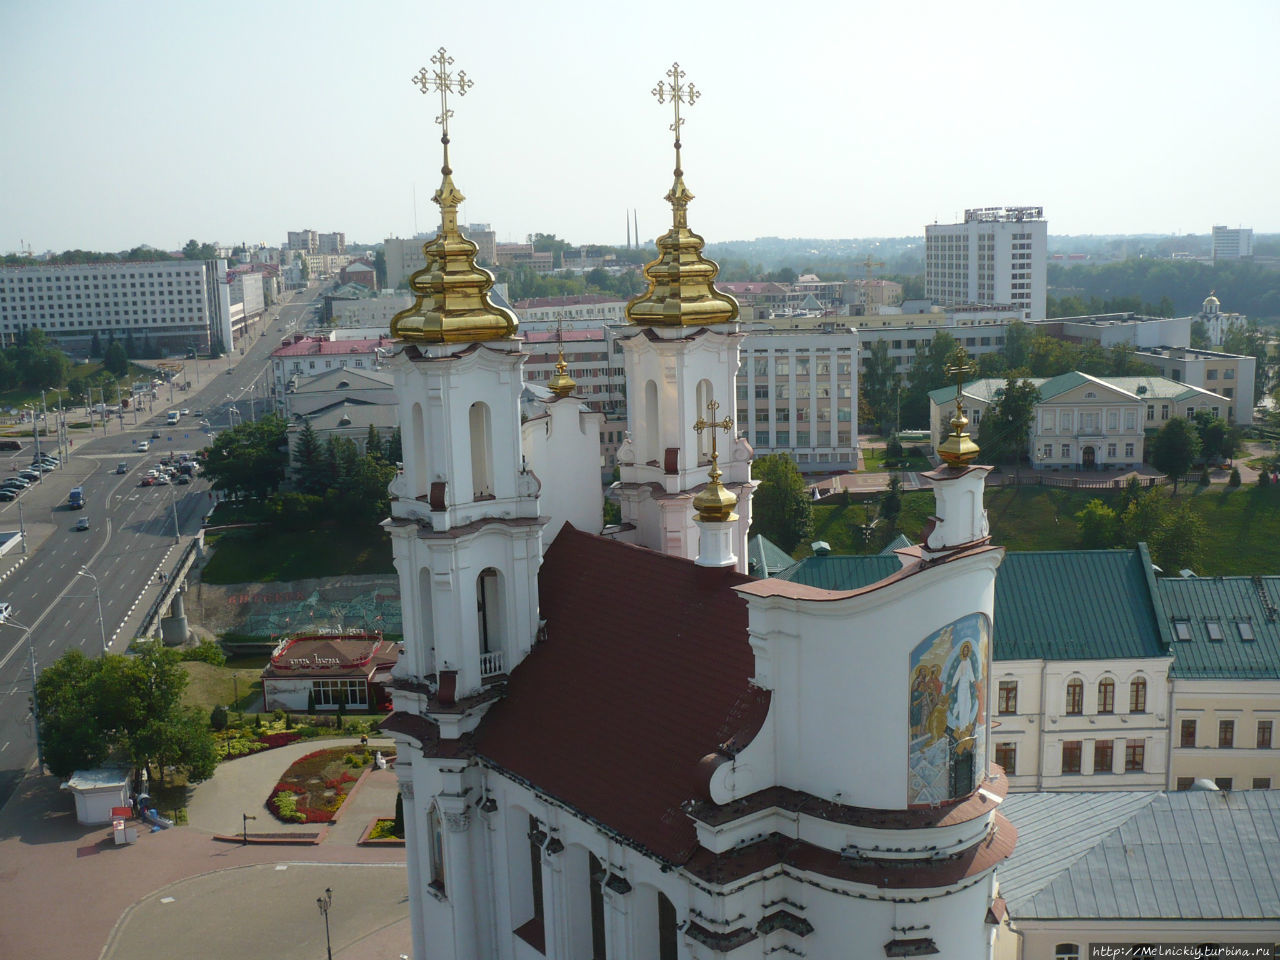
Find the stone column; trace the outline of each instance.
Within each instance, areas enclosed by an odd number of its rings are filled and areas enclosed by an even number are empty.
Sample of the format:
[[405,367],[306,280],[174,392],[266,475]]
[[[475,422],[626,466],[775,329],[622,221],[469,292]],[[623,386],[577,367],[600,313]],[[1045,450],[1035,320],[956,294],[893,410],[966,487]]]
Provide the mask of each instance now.
[[446,861],[446,896],[452,906],[455,950],[454,957],[461,958],[478,956],[475,895],[471,858],[469,829],[472,818],[462,799],[462,809],[451,809],[445,806],[445,798],[441,798],[441,813],[445,829],[444,850]]

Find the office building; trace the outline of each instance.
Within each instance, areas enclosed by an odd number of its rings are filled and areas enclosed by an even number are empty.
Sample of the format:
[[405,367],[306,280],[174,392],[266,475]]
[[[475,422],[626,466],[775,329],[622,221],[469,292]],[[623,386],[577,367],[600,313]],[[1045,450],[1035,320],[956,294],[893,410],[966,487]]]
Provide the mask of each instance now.
[[1031,319],[1044,319],[1046,315],[1047,224],[1041,207],[997,207],[965,210],[964,222],[956,224],[933,224],[926,226],[926,272],[925,295],[941,305],[975,304],[988,305],[1010,305],[1027,309]]
[[1212,227],[1213,260],[1249,258],[1253,256],[1253,228],[1232,228],[1216,225]]

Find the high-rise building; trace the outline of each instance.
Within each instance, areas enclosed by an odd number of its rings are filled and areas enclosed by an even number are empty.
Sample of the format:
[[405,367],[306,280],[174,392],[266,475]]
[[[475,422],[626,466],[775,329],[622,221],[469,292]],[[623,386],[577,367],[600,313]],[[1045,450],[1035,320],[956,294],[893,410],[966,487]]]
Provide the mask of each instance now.
[[293,251],[299,251],[310,254],[319,253],[319,235],[315,230],[308,230],[298,231],[287,231],[286,249]]
[[1253,228],[1233,228],[1215,225],[1212,229],[1213,259],[1236,259],[1253,257]]
[[1015,306],[1030,310],[1030,320],[1044,319],[1046,315],[1047,224],[1041,207],[996,207],[965,210],[964,222],[956,224],[934,224],[926,226],[926,274],[925,295],[944,305],[974,304]]
[[318,254],[341,255],[346,254],[345,233],[340,232],[322,233],[318,235]]

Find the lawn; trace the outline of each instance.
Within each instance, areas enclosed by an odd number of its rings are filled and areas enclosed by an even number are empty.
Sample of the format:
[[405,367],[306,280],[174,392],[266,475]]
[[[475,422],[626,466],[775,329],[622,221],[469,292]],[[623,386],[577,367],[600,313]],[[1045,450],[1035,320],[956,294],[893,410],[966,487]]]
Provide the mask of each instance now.
[[389,538],[379,526],[362,524],[333,525],[310,531],[279,531],[266,526],[223,531],[210,534],[205,542],[213,548],[213,555],[201,573],[202,581],[213,584],[229,584],[251,582],[276,582],[346,575],[393,575],[395,571]]
[[[863,472],[886,472],[892,469],[899,469],[897,462],[891,467],[885,465],[885,447],[863,447],[861,452],[863,456]],[[912,471],[924,471],[930,469],[931,465],[925,457],[918,455],[908,455],[900,468]],[[913,448],[907,447],[908,452]]]
[[[1270,574],[1280,570],[1280,488],[1245,486],[1233,490],[1219,484],[1207,488],[1181,487],[1177,498],[1188,499],[1207,527],[1203,561],[1197,572],[1205,576]],[[1085,491],[1033,486],[987,490],[986,503],[993,542],[1014,551],[1078,549],[1075,514],[1096,497],[1115,507],[1120,494],[1110,491]],[[876,528],[869,543],[864,544],[861,532],[854,527],[865,522],[865,511],[861,502],[814,506],[815,539],[829,542],[834,553],[877,553],[899,531],[917,543],[924,522],[935,507],[932,493],[920,490],[903,495],[903,508],[896,527],[882,521]],[[796,551],[797,558],[810,554],[807,542]],[[1171,488],[1162,487],[1165,496],[1172,497]]]
[[253,705],[261,703],[262,685],[260,674],[266,663],[265,658],[243,658],[234,665],[218,666],[196,661],[184,663],[189,677],[189,682],[183,696],[184,703],[197,706],[207,711],[219,704],[228,706],[237,711],[244,711]]

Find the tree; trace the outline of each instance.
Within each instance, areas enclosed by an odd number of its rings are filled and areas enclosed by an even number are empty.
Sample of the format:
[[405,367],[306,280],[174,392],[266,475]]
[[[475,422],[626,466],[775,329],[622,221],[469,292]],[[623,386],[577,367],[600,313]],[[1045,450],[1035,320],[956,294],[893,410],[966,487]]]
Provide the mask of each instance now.
[[1167,574],[1188,568],[1193,569],[1201,562],[1204,542],[1208,532],[1205,523],[1194,510],[1189,501],[1183,501],[1180,505],[1166,513],[1156,531],[1151,547],[1153,561]]
[[862,380],[865,396],[874,417],[878,420],[880,431],[885,432],[893,407],[894,394],[899,385],[898,376],[894,362],[889,355],[889,343],[885,340],[877,340],[869,347]]
[[1131,499],[1123,513],[1122,522],[1125,543],[1131,545],[1143,542],[1151,544],[1166,512],[1166,501],[1155,487],[1146,490]]
[[103,354],[103,348],[100,336],[98,331],[94,330],[91,341],[89,352],[90,358],[101,358]]
[[326,471],[321,443],[309,419],[304,419],[303,426],[298,432],[293,454],[294,483],[299,491],[306,494],[322,494],[329,486],[331,478]]
[[375,424],[370,423],[367,433],[365,455],[380,459],[384,459],[385,453],[383,442]]
[[889,520],[895,521],[901,510],[901,498],[902,488],[900,476],[896,471],[890,474],[888,488],[881,504],[881,514]]
[[1075,515],[1081,546],[1085,549],[1105,549],[1114,546],[1119,538],[1120,528],[1119,518],[1114,510],[1096,498],[1089,501],[1084,508]]
[[1153,464],[1174,481],[1174,490],[1176,494],[1178,480],[1186,474],[1200,453],[1200,437],[1185,418],[1174,417],[1163,426],[1155,438],[1152,455]]
[[402,462],[403,458],[401,435],[400,427],[397,425],[387,442],[384,455],[387,462],[394,465]]
[[103,363],[104,368],[117,378],[125,376],[128,371],[128,356],[124,347],[118,342],[113,341],[106,351]]
[[1213,416],[1209,411],[1201,410],[1196,413],[1194,419],[1195,429],[1200,441],[1200,453],[1207,461],[1215,461],[1219,458],[1230,459],[1234,452],[1234,439],[1231,435],[1231,430],[1226,421],[1219,417]]
[[1005,335],[1004,353],[1009,369],[1019,369],[1029,364],[1032,333],[1031,328],[1025,323],[1020,320],[1015,320],[1006,326]]
[[1028,440],[1036,406],[1040,400],[1039,389],[1028,379],[1019,380],[1011,376],[981,420],[978,432],[978,444],[982,449],[985,460],[998,463],[1009,462],[1019,463],[1028,453]]
[[795,464],[786,453],[776,453],[757,458],[752,465],[753,477],[761,482],[752,497],[753,520],[751,530],[751,535],[763,535],[789,554],[812,535],[812,504],[803,478]]
[[97,679],[103,661],[89,659],[77,650],[71,650],[41,672],[36,683],[40,737],[45,764],[56,777],[69,777],[76,769],[98,767],[108,758],[112,744],[107,730],[99,721],[97,706]]
[[1196,319],[1192,322],[1190,332],[1190,344],[1193,349],[1210,349],[1210,342],[1207,325],[1203,320]]
[[214,489],[237,495],[247,495],[261,498],[277,488],[284,478],[287,464],[286,422],[279,416],[272,414],[250,423],[244,423],[219,433],[205,456],[204,472],[212,482]]

